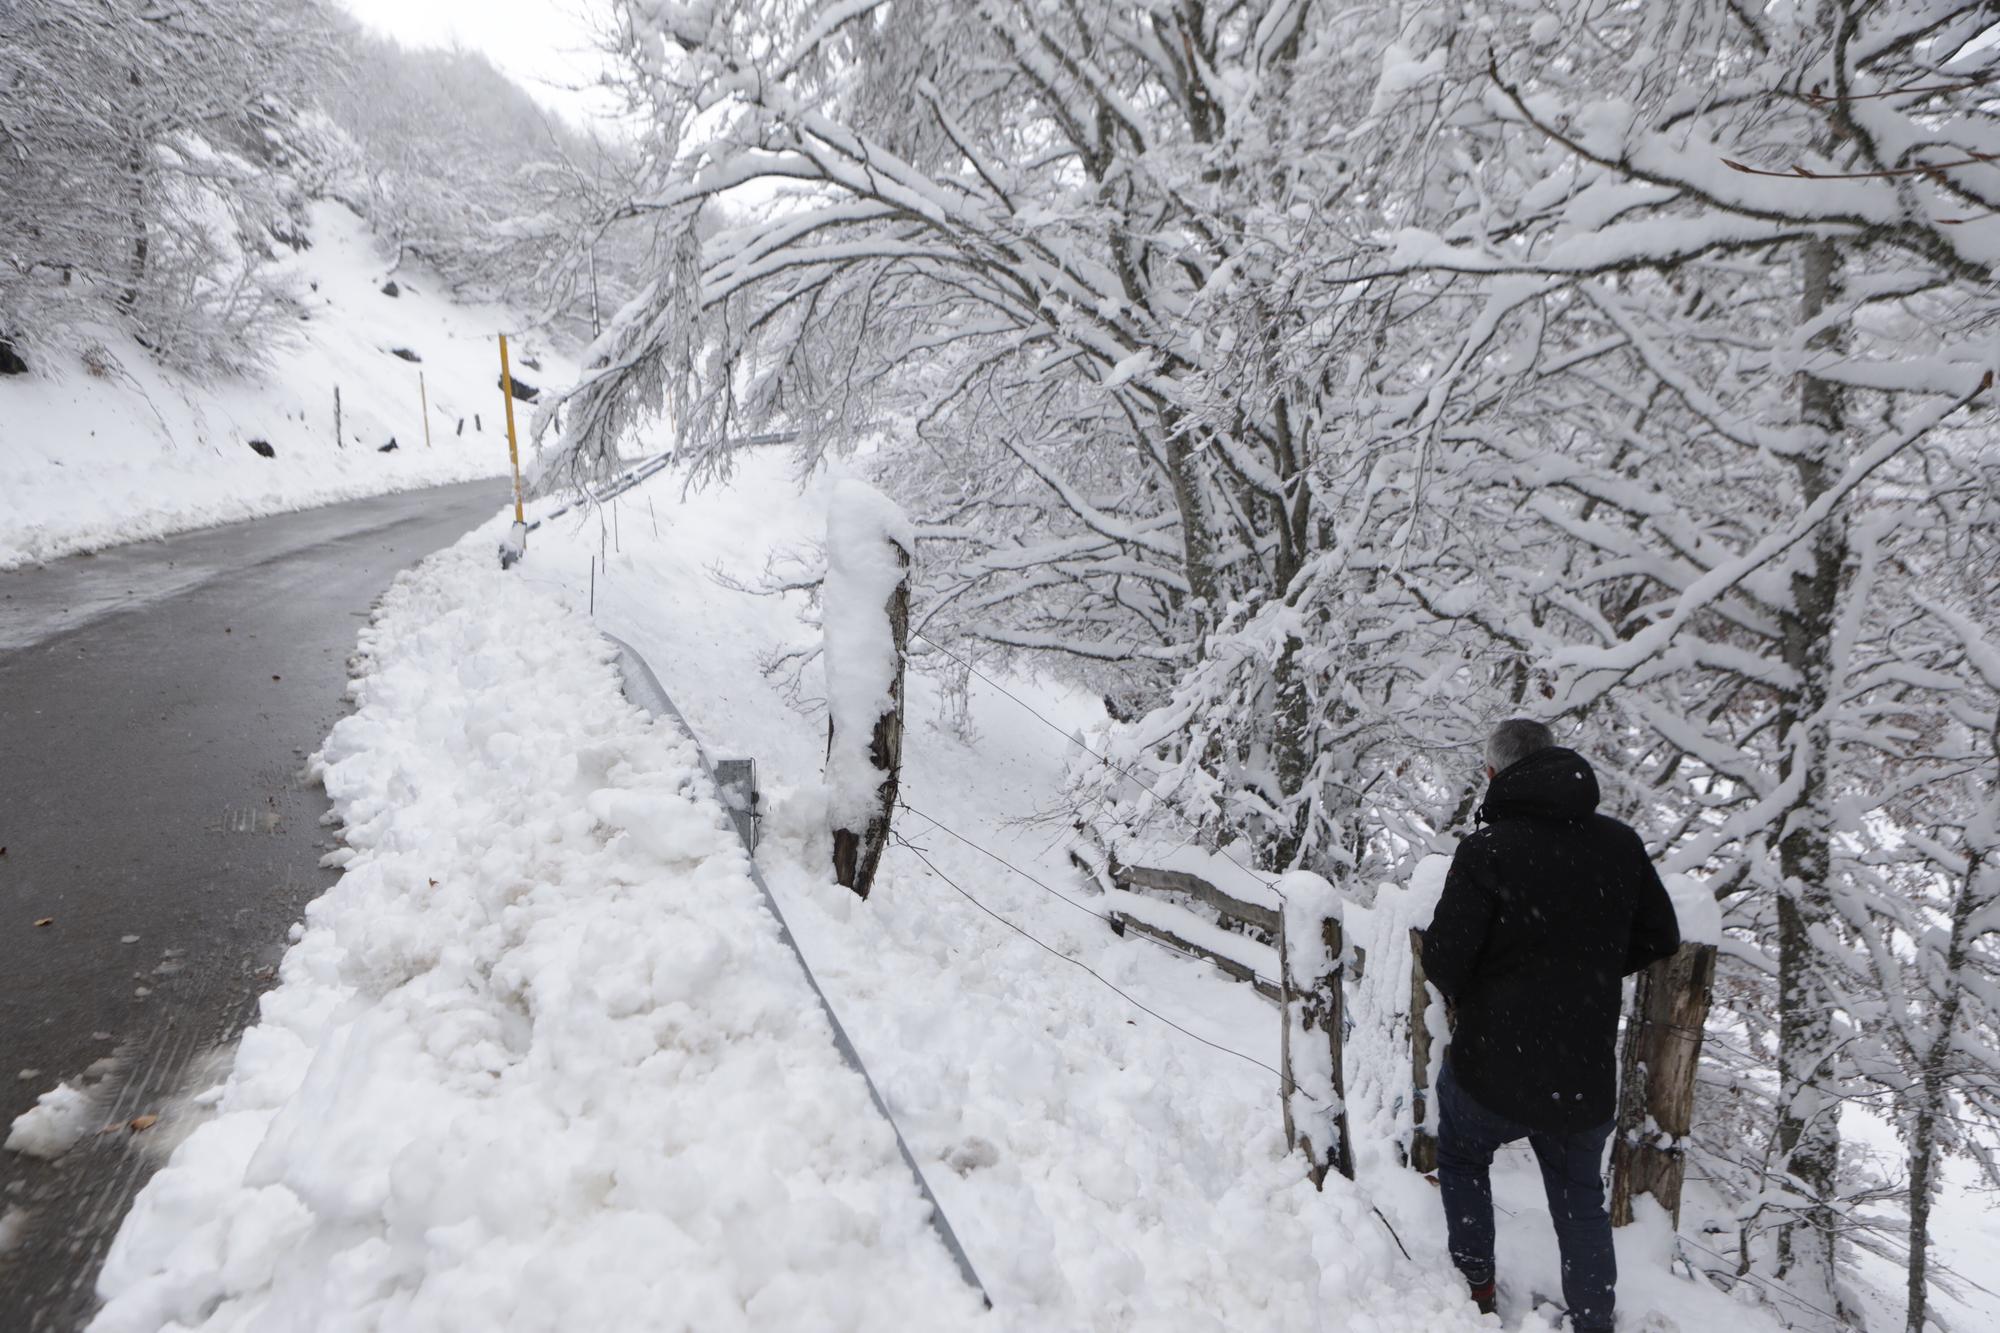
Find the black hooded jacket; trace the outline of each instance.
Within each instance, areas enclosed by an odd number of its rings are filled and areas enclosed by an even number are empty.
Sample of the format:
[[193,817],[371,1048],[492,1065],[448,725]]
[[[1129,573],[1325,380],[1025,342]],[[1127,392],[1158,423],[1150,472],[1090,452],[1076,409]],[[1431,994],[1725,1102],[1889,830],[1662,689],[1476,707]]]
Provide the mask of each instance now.
[[1533,754],[1496,775],[1479,815],[1486,825],[1460,843],[1422,947],[1426,975],[1457,1010],[1448,1057],[1460,1086],[1485,1108],[1532,1129],[1566,1134],[1610,1121],[1615,1105],[1615,1047],[1623,977],[1675,952],[1680,942],[1675,912],[1638,835],[1622,822],[1596,812],[1600,790],[1588,762],[1574,751],[1556,746]]

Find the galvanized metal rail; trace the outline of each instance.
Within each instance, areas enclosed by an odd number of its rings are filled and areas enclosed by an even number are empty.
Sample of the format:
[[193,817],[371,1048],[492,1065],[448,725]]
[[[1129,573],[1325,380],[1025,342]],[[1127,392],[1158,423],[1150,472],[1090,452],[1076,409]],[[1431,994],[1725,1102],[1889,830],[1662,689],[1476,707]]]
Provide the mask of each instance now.
[[[903,1159],[930,1208],[930,1222],[958,1266],[963,1279],[991,1306],[991,1300],[881,1095],[813,973],[790,930],[783,913],[751,855],[749,873],[778,926],[780,938],[791,949],[832,1030],[834,1044],[844,1060],[861,1077],[878,1111],[889,1125]],[[695,742],[704,770],[721,786],[716,767],[698,737],[638,651],[608,632],[604,637],[618,649],[618,664],[627,699],[656,717],[667,717]],[[736,818],[738,833],[745,834],[755,827],[749,819]],[[745,836],[746,851],[754,853],[754,836]]]

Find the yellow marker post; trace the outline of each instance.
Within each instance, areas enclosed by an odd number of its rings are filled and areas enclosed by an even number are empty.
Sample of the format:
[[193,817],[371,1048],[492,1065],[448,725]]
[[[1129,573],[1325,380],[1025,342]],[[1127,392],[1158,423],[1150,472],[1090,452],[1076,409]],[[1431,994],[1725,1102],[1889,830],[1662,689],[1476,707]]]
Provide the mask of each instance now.
[[424,373],[420,370],[419,374],[420,394],[420,406],[422,413],[426,445],[427,448],[431,447],[431,432],[428,419],[427,392],[425,385]]
[[508,355],[506,335],[499,334],[499,345],[502,373],[501,382],[510,455],[513,473],[515,519],[516,525],[524,523],[521,482],[513,407],[512,383]]

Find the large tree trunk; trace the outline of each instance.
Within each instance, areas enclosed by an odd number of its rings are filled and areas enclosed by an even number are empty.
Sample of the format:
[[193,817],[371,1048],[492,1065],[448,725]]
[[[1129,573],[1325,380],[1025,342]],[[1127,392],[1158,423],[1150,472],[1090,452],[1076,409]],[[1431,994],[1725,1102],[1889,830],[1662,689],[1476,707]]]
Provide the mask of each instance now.
[[[1784,616],[1783,657],[1796,683],[1779,701],[1780,777],[1793,788],[1778,848],[1782,881],[1778,902],[1780,1069],[1778,1140],[1783,1171],[1791,1188],[1811,1201],[1779,1235],[1779,1272],[1795,1284],[1805,1299],[1831,1307],[1834,1291],[1835,1195],[1839,1155],[1838,1101],[1827,1088],[1834,1076],[1834,997],[1815,935],[1835,928],[1829,877],[1833,825],[1828,778],[1833,639],[1849,550],[1843,509],[1836,509],[1814,534],[1791,578],[1792,605]],[[1801,419],[1816,440],[1797,461],[1802,507],[1815,502],[1840,476],[1843,406],[1839,386],[1807,373],[1801,381]],[[1812,322],[1836,297],[1841,259],[1833,241],[1809,241],[1804,249],[1802,322]],[[1838,330],[1829,326],[1807,342],[1815,350],[1838,347]]]

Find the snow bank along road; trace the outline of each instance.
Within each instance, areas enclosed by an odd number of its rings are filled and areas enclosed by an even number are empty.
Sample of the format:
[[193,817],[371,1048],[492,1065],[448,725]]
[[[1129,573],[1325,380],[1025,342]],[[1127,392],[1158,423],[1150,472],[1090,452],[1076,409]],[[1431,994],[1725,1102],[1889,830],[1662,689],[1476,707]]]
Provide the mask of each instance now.
[[860,1076],[844,1064],[688,737],[625,701],[606,640],[546,590],[496,568],[487,530],[398,578],[360,640],[353,715],[339,722],[314,760],[342,824],[339,884],[311,905],[215,1100],[215,1118],[197,1126],[140,1195],[105,1262],[95,1333],[272,1329],[354,1332],[790,1330],[926,1333],[981,1323],[978,1300],[926,1223],[926,1206]]
[[[0,1035],[0,1127],[64,1080],[88,1093],[87,1138],[55,1161],[0,1152],[0,1330],[73,1330],[87,1314],[100,1257],[134,1191],[177,1136],[177,1092],[200,1071],[205,1055],[240,1031],[281,952],[286,929],[334,877],[319,868],[326,798],[300,774],[340,709],[355,633],[394,573],[495,513],[506,485],[487,480],[343,504],[0,573]],[[159,1122],[111,1136],[95,1131],[153,1114]]]

